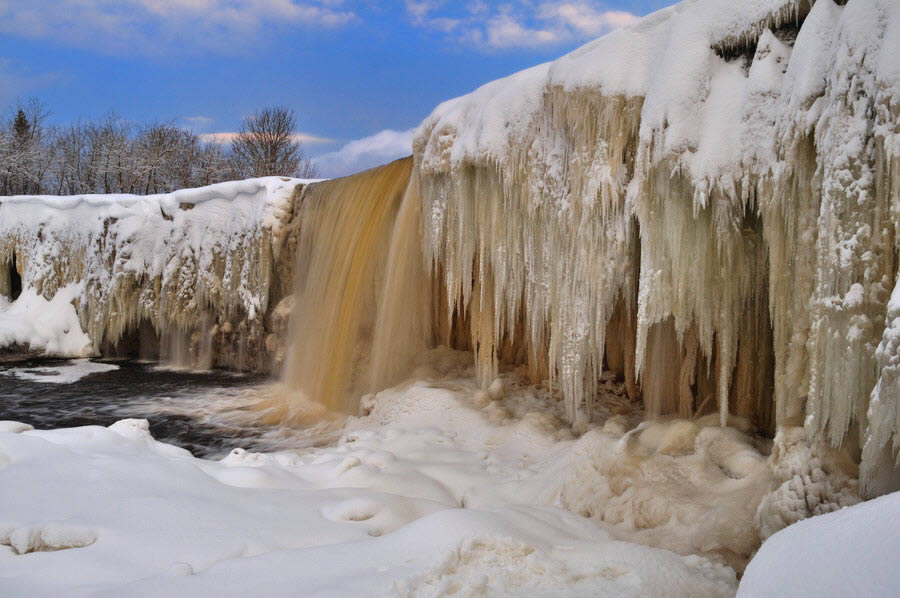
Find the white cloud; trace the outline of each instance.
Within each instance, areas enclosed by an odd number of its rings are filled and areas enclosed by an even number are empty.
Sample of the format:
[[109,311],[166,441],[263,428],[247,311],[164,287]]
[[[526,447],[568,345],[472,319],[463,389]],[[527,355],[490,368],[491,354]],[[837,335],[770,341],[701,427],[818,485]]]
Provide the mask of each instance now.
[[[237,132],[218,132],[214,133],[205,133],[199,135],[200,139],[207,143],[230,144],[238,134]],[[334,140],[305,133],[298,133],[293,136],[295,141],[304,144],[330,143]]]
[[421,26],[446,32],[454,31],[463,21],[459,18],[443,17],[435,17],[431,14],[444,4],[443,0],[406,0],[405,4],[407,12],[414,24]]
[[585,35],[600,35],[613,29],[628,25],[638,20],[636,15],[623,11],[603,11],[594,6],[589,2],[552,3],[541,4],[538,11],[539,18],[545,21],[554,22],[559,26],[566,28]]
[[484,28],[472,28],[464,39],[468,39],[477,45],[492,48],[534,47],[558,43],[562,38],[562,32],[549,29],[528,28],[520,19],[509,14],[498,14],[488,19]]
[[635,22],[639,17],[625,11],[605,10],[602,4],[593,0],[578,0],[570,2],[543,2],[537,3],[524,0],[502,4],[495,8],[480,0],[476,0],[467,4],[461,13],[456,3],[448,4],[442,0],[406,0],[406,10],[411,22],[416,26],[444,31],[457,41],[485,50],[542,47],[599,36],[619,27]]
[[[248,40],[265,26],[280,25],[341,26],[355,19],[355,12],[340,8],[341,1],[331,0],[0,0],[0,30],[8,34],[41,39],[45,38],[103,50],[159,54],[185,46],[204,46],[225,49],[245,46]],[[235,36],[242,38],[240,43],[235,44]]]
[[389,162],[396,159],[408,156],[412,153],[412,140],[414,129],[406,131],[385,130],[371,136],[349,142],[337,151],[324,154],[313,159],[319,170],[321,176],[330,178],[348,175]]

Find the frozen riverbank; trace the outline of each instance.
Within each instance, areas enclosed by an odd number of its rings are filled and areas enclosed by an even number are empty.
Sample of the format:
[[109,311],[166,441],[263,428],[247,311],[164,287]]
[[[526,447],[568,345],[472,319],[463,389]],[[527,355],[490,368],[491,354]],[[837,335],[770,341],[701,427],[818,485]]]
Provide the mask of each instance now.
[[[417,380],[363,399],[364,416],[330,424],[341,439],[325,447],[298,450],[288,434],[273,453],[251,453],[238,448],[219,461],[197,459],[187,451],[152,439],[144,420],[124,420],[106,428],[97,426],[39,431],[11,422],[0,427],[0,593],[7,595],[332,595],[482,595],[489,587],[491,595],[586,596],[732,596],[737,588],[737,573],[756,545],[756,505],[775,483],[766,458],[767,444],[735,430],[684,422],[635,425],[641,417],[618,386],[608,384],[604,425],[576,438],[562,422],[563,404],[544,388],[521,384],[516,372],[507,372],[488,394],[476,389],[469,354],[437,349]],[[215,409],[215,396],[193,403],[195,409]],[[234,405],[236,396],[219,398]]]
[[[341,441],[327,448],[257,454],[236,450],[220,461],[198,460],[184,450],[152,440],[142,420],[121,421],[108,428],[93,426],[39,432],[6,422],[0,429],[0,593],[11,595],[248,595],[394,595],[480,594],[489,584],[493,593],[514,595],[526,590],[535,595],[731,595],[736,588],[735,571],[720,562],[623,541],[624,529],[589,520],[560,507],[558,495],[580,454],[577,441],[553,415],[554,405],[534,389],[512,389],[496,400],[476,394],[472,380],[445,377],[395,388],[365,402],[371,415],[347,420]],[[468,360],[467,354],[445,353],[445,365]]]

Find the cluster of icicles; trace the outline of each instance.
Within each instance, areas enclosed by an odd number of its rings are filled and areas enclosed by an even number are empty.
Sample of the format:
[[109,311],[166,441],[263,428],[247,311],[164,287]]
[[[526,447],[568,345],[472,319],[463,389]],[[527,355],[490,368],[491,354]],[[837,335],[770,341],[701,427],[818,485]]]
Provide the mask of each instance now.
[[[389,205],[375,206],[370,192],[341,194],[342,212],[316,220],[319,230],[357,229],[350,244],[336,232],[331,242],[353,250],[357,256],[336,270],[326,266],[335,259],[301,253],[317,274],[299,293],[295,337],[303,346],[294,354],[294,382],[333,406],[354,409],[353,398],[397,380],[424,344],[446,344],[474,351],[478,381],[486,388],[497,376],[501,361],[526,365],[535,382],[548,379],[563,395],[573,425],[586,423],[603,370],[617,372],[633,397],[641,396],[649,416],[697,417],[717,410],[724,426],[730,414],[745,417],[763,431],[805,423],[808,433],[862,454],[864,482],[892,476],[900,435],[899,305],[887,308],[896,281],[900,201],[900,95],[897,84],[878,78],[880,52],[856,51],[893,25],[889,4],[877,3],[844,20],[853,5],[820,2],[785,2],[743,42],[753,51],[707,47],[715,76],[708,83],[703,127],[726,134],[735,156],[703,172],[692,159],[705,148],[669,143],[670,122],[650,117],[660,100],[596,88],[553,83],[551,67],[538,67],[506,82],[513,92],[480,91],[440,108],[417,131],[412,170],[393,166]],[[479,151],[480,137],[490,136],[492,92],[508,107],[512,97],[524,105],[516,118],[500,118],[504,152]],[[820,85],[800,85],[815,52],[829,54]],[[350,326],[339,348],[327,352],[309,338]],[[713,109],[737,84],[741,93],[739,108]],[[346,373],[354,367],[366,372],[349,393]],[[332,378],[316,388],[317,371]],[[333,314],[321,319],[323,302]]]

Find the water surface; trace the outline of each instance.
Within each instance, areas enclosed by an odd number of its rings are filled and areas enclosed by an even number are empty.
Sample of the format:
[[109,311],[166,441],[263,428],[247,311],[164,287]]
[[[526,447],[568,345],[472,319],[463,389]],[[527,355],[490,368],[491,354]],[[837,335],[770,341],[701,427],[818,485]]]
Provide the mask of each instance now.
[[335,430],[322,428],[295,429],[261,424],[259,414],[253,407],[271,380],[265,376],[219,371],[185,371],[162,368],[156,364],[132,361],[34,359],[0,363],[0,420],[20,421],[41,429],[94,425],[108,426],[124,418],[143,418],[149,420],[151,434],[158,440],[188,449],[197,457],[218,458],[237,448],[258,451],[304,448],[324,444],[334,439]]

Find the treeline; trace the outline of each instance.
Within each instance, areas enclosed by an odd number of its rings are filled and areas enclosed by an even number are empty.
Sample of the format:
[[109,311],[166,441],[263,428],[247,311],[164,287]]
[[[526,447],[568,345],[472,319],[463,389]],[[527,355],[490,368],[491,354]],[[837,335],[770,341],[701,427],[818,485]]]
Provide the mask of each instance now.
[[116,193],[147,194],[160,193],[232,180],[269,175],[315,178],[316,168],[305,156],[296,134],[296,117],[292,110],[281,107],[263,109],[244,119],[241,129],[228,144],[204,140],[202,136],[169,122],[138,125],[111,114],[102,121],[86,121],[64,126],[49,124],[49,112],[38,100],[31,100],[15,107],[0,125],[0,195]]

